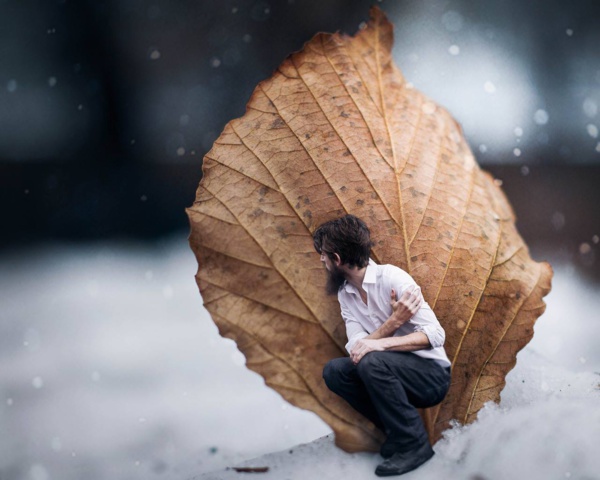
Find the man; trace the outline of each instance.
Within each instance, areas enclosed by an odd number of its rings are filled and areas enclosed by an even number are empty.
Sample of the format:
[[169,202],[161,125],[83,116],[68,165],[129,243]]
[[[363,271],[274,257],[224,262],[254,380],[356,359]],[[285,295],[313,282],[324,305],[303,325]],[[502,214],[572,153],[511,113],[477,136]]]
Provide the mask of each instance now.
[[327,386],[382,430],[387,436],[380,453],[385,459],[374,472],[380,476],[399,475],[415,469],[435,455],[417,409],[431,407],[441,402],[448,390],[450,383],[450,363],[443,347],[445,333],[429,305],[424,301],[419,288],[409,274],[394,265],[378,265],[370,258],[371,242],[369,229],[363,221],[351,214],[323,224],[314,233],[314,244],[328,272],[327,293],[337,294],[348,337],[346,348],[350,356],[331,360],[324,368],[323,376]]

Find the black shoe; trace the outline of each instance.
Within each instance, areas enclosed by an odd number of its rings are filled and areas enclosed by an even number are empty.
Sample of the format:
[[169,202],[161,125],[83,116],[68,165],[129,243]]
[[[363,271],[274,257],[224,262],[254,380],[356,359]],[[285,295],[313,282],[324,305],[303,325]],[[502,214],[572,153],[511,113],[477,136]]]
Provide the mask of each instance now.
[[389,444],[387,440],[381,445],[380,450],[380,455],[385,459],[392,457],[393,455],[399,451],[399,447],[398,444],[394,443],[390,443]]
[[392,445],[389,445],[384,442],[381,447],[380,450],[380,455],[385,459],[390,458],[393,454],[397,452],[396,448]]
[[433,457],[434,452],[429,443],[425,443],[424,445],[414,450],[406,452],[399,452],[395,453],[389,458],[376,467],[375,474],[379,476],[387,476],[400,475],[406,473],[415,469]]

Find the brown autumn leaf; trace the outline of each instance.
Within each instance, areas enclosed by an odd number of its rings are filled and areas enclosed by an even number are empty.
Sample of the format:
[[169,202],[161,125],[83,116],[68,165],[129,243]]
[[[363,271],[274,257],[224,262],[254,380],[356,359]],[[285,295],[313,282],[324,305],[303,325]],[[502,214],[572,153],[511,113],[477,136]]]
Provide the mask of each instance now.
[[372,8],[370,23],[353,37],[339,34],[317,34],[303,49],[286,59],[271,78],[257,85],[243,117],[229,122],[204,160],[202,180],[194,204],[188,210],[191,226],[190,243],[199,263],[197,280],[205,305],[223,336],[234,339],[247,359],[247,366],[264,377],[266,383],[293,404],[316,413],[335,430],[337,445],[348,451],[377,450],[383,434],[325,387],[321,369],[329,359],[344,355],[345,331],[336,299],[324,295],[325,274],[313,246],[311,234],[320,223],[350,212],[366,220],[376,241],[372,255],[378,263],[394,263],[409,272],[416,280],[446,331],[446,350],[453,364],[453,382],[444,403],[422,412],[432,441],[437,440],[452,418],[464,423],[472,422],[485,401],[498,401],[507,374],[515,366],[517,352],[532,338],[534,322],[546,307],[541,298],[549,292],[552,273],[549,264],[532,262],[525,244],[515,229],[513,211],[500,189],[489,175],[480,170],[456,122],[448,113],[409,85],[392,61],[393,27],[378,8]]

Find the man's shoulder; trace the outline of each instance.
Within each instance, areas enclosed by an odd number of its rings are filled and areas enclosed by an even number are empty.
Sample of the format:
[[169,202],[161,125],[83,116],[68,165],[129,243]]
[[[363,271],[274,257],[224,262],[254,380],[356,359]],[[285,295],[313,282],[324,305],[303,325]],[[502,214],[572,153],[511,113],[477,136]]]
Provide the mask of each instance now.
[[390,281],[411,282],[413,281],[411,276],[407,272],[401,268],[395,265],[391,264],[383,264],[378,266],[378,279],[385,281]]
[[397,265],[389,264],[382,264],[380,265],[376,265],[380,268],[377,269],[384,275],[388,275],[401,274],[408,275],[408,273]]

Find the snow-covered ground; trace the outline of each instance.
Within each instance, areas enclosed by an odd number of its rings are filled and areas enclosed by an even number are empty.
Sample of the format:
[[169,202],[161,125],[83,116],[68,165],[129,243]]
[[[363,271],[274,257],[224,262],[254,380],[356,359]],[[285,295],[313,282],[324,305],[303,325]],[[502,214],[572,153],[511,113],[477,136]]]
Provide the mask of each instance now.
[[[520,355],[519,364],[511,373],[500,406],[492,403],[486,404],[473,424],[468,426],[454,425],[434,447],[436,454],[429,463],[401,478],[417,480],[449,479],[498,480],[596,479],[600,478],[600,457],[597,452],[600,441],[600,394],[598,373],[576,373],[553,364],[544,357],[527,349]],[[236,467],[269,468],[260,478],[266,480],[301,480],[315,477],[320,480],[363,479],[378,478],[372,473],[382,458],[375,454],[347,454],[336,448],[332,434],[309,443],[242,462]],[[231,480],[241,478],[235,470],[227,468],[200,475],[193,480]]]
[[[324,478],[372,478],[379,456],[370,454],[347,455],[333,446],[329,428],[316,415],[289,406],[278,394],[264,386],[262,379],[244,367],[244,359],[231,340],[222,339],[203,308],[193,278],[197,265],[183,234],[154,244],[98,243],[83,245],[57,245],[4,253],[0,257],[0,366],[0,480],[45,480],[241,478],[240,474],[224,468],[245,461],[271,469],[258,477],[267,479]],[[500,405],[487,405],[473,425],[451,429],[435,447],[437,454],[431,462],[404,478],[527,479],[600,478],[600,388],[600,351],[597,347],[600,330],[598,285],[586,283],[567,265],[558,264],[546,312],[536,325],[534,340],[518,355],[517,367],[509,374]]]

